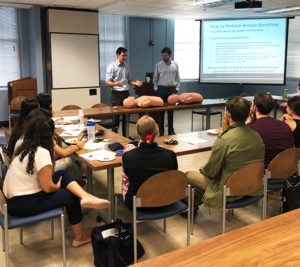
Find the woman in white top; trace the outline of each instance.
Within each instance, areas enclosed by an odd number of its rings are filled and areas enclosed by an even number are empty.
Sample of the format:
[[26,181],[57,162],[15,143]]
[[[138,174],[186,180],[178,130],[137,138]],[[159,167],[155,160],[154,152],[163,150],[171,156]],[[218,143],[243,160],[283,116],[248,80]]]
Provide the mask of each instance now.
[[83,218],[81,207],[87,208],[104,209],[108,207],[110,203],[106,200],[98,198],[84,191],[72,177],[65,171],[61,171],[57,172],[53,175],[54,156],[53,147],[54,125],[49,113],[41,109],[36,109],[31,112],[36,113],[25,123],[23,142],[16,148],[4,181],[3,190],[7,200],[9,214],[21,217],[30,216],[36,214],[55,208],[65,206],[67,212],[74,236],[72,243],[72,247],[78,247],[91,241],[90,234],[84,233],[81,222]]

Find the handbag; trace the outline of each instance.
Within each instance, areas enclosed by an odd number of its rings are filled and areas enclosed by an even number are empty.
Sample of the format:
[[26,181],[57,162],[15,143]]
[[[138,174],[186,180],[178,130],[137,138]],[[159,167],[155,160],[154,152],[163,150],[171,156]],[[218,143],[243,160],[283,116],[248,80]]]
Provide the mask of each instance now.
[[[92,245],[94,257],[94,265],[97,267],[124,267],[129,265],[133,263],[134,259],[133,244],[133,227],[131,223],[123,223],[121,219],[117,219],[115,222],[107,224],[97,227],[93,228],[91,233]],[[144,250],[140,242],[137,239],[137,257],[140,258],[144,254]]]

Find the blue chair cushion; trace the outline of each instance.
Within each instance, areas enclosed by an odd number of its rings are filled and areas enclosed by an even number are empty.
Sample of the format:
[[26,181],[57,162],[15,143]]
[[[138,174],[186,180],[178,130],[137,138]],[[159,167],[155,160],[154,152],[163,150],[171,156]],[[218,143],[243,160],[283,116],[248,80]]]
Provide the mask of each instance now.
[[240,199],[234,201],[228,202],[226,204],[226,209],[230,209],[239,208],[249,205],[256,202],[262,198],[263,198],[263,195],[258,195],[260,196],[246,196]]
[[[152,207],[146,208],[137,208],[137,217],[136,219],[141,221],[144,220],[153,220],[160,219],[172,216],[183,212],[187,210],[188,206],[187,204],[181,201],[177,202],[167,206],[151,208]],[[118,194],[117,196],[118,200],[126,206],[125,202],[123,199],[122,195]]]
[[[36,215],[25,217],[16,217],[9,215],[8,216],[8,228],[11,229],[15,228],[29,224],[37,222],[54,218],[62,215],[63,213],[64,215],[64,209],[62,208],[56,208]],[[4,217],[2,213],[0,213],[0,224],[3,230],[4,226]]]
[[183,212],[187,210],[188,206],[187,204],[181,201],[177,202],[167,206],[155,208],[141,208],[137,209],[137,220],[153,220],[160,219],[172,216]]

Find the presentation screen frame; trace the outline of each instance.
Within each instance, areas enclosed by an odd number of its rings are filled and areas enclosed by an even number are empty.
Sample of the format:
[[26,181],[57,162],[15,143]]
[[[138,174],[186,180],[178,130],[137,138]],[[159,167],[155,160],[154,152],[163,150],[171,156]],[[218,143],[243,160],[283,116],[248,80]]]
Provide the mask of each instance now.
[[280,18],[259,18],[200,20],[200,54],[199,83],[218,83],[241,84],[259,84],[284,85],[286,77],[287,48],[288,36],[288,26],[289,20],[285,17]]

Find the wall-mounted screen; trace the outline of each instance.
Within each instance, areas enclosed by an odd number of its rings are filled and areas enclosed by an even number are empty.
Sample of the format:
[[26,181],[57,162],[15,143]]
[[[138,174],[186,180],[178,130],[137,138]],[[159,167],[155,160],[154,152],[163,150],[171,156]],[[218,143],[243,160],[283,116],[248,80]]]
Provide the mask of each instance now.
[[228,83],[251,84],[285,84],[285,79],[287,46],[288,18],[269,18],[267,19],[246,19],[224,20],[205,20],[201,21],[200,68],[200,82],[205,83]]

